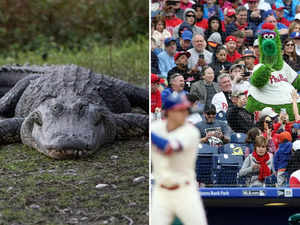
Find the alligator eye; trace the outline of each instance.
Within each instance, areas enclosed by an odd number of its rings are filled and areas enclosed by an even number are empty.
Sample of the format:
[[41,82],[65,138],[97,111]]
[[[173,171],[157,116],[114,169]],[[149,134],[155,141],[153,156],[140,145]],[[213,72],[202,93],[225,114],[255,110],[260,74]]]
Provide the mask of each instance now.
[[40,112],[38,111],[36,112],[35,112],[31,115],[33,122],[40,126],[42,126],[43,122],[42,121],[42,116]]
[[275,35],[273,34],[269,34],[269,39],[274,39]]
[[54,105],[53,105],[51,109],[54,115],[56,116],[60,116],[62,113],[64,109],[63,105],[59,103],[58,103]]
[[86,113],[87,107],[89,105],[81,103],[77,103],[76,105],[75,103],[74,109],[79,115],[80,116],[84,115],[85,111]]

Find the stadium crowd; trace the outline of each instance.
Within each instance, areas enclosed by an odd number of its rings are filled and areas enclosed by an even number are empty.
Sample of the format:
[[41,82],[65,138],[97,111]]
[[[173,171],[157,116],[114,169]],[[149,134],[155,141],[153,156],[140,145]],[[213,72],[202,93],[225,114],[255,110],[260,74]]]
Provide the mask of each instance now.
[[297,103],[299,97],[296,91],[292,92],[290,97],[293,103],[294,121],[289,121],[289,117],[284,108],[278,114],[269,107],[251,114],[244,108],[247,103],[249,86],[253,69],[259,62],[259,46],[257,37],[263,23],[272,23],[278,29],[282,43],[283,58],[296,72],[300,73],[300,0],[161,0],[152,0],[151,7],[151,112],[152,120],[163,118],[164,103],[169,95],[173,93],[185,94],[192,105],[188,121],[196,126],[201,134],[200,143],[218,146],[230,143],[232,134],[237,133],[246,134],[246,149],[243,153],[243,164],[238,174],[242,177],[246,177],[246,184],[250,186],[264,186],[266,177],[276,176],[276,186],[283,186],[300,187],[300,179],[294,178],[300,175],[300,118]]

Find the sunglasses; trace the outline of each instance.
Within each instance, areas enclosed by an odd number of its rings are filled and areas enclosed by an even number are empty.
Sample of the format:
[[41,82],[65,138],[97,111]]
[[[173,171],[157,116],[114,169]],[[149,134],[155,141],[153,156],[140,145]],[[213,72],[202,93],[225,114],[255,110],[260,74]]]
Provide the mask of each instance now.
[[214,112],[207,112],[206,114],[209,116],[215,116],[217,114]]
[[195,17],[195,15],[186,15],[186,17]]
[[295,45],[293,44],[286,44],[285,46],[289,47],[293,47]]

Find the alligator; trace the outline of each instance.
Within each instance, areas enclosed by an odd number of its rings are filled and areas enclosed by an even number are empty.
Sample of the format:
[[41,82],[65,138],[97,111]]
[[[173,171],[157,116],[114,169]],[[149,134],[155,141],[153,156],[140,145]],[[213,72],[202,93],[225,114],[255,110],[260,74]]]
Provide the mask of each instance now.
[[[0,120],[0,145],[21,142],[54,159],[64,159],[84,157],[100,150],[103,145],[112,143],[116,140],[134,137],[148,136],[149,115],[148,117],[149,97],[147,90],[109,76],[95,73],[89,69],[74,65],[58,65],[54,66],[6,66],[0,67],[0,78],[7,81],[4,85],[0,81],[0,89],[5,86],[2,90],[3,97],[0,98],[0,116],[5,119]],[[133,113],[131,108],[138,107],[145,111],[145,113]]]

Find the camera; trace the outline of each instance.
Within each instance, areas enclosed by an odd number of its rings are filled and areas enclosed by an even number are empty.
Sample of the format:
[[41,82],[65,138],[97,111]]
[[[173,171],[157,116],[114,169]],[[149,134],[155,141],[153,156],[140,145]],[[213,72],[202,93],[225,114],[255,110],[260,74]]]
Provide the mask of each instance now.
[[271,129],[272,129],[273,125],[273,123],[270,119],[270,122],[269,120],[265,122],[268,124],[268,128]]
[[198,58],[199,56],[199,59],[204,59],[204,54],[199,54]]
[[243,76],[246,77],[247,77],[251,76],[251,72],[245,71],[247,72],[244,72]]

